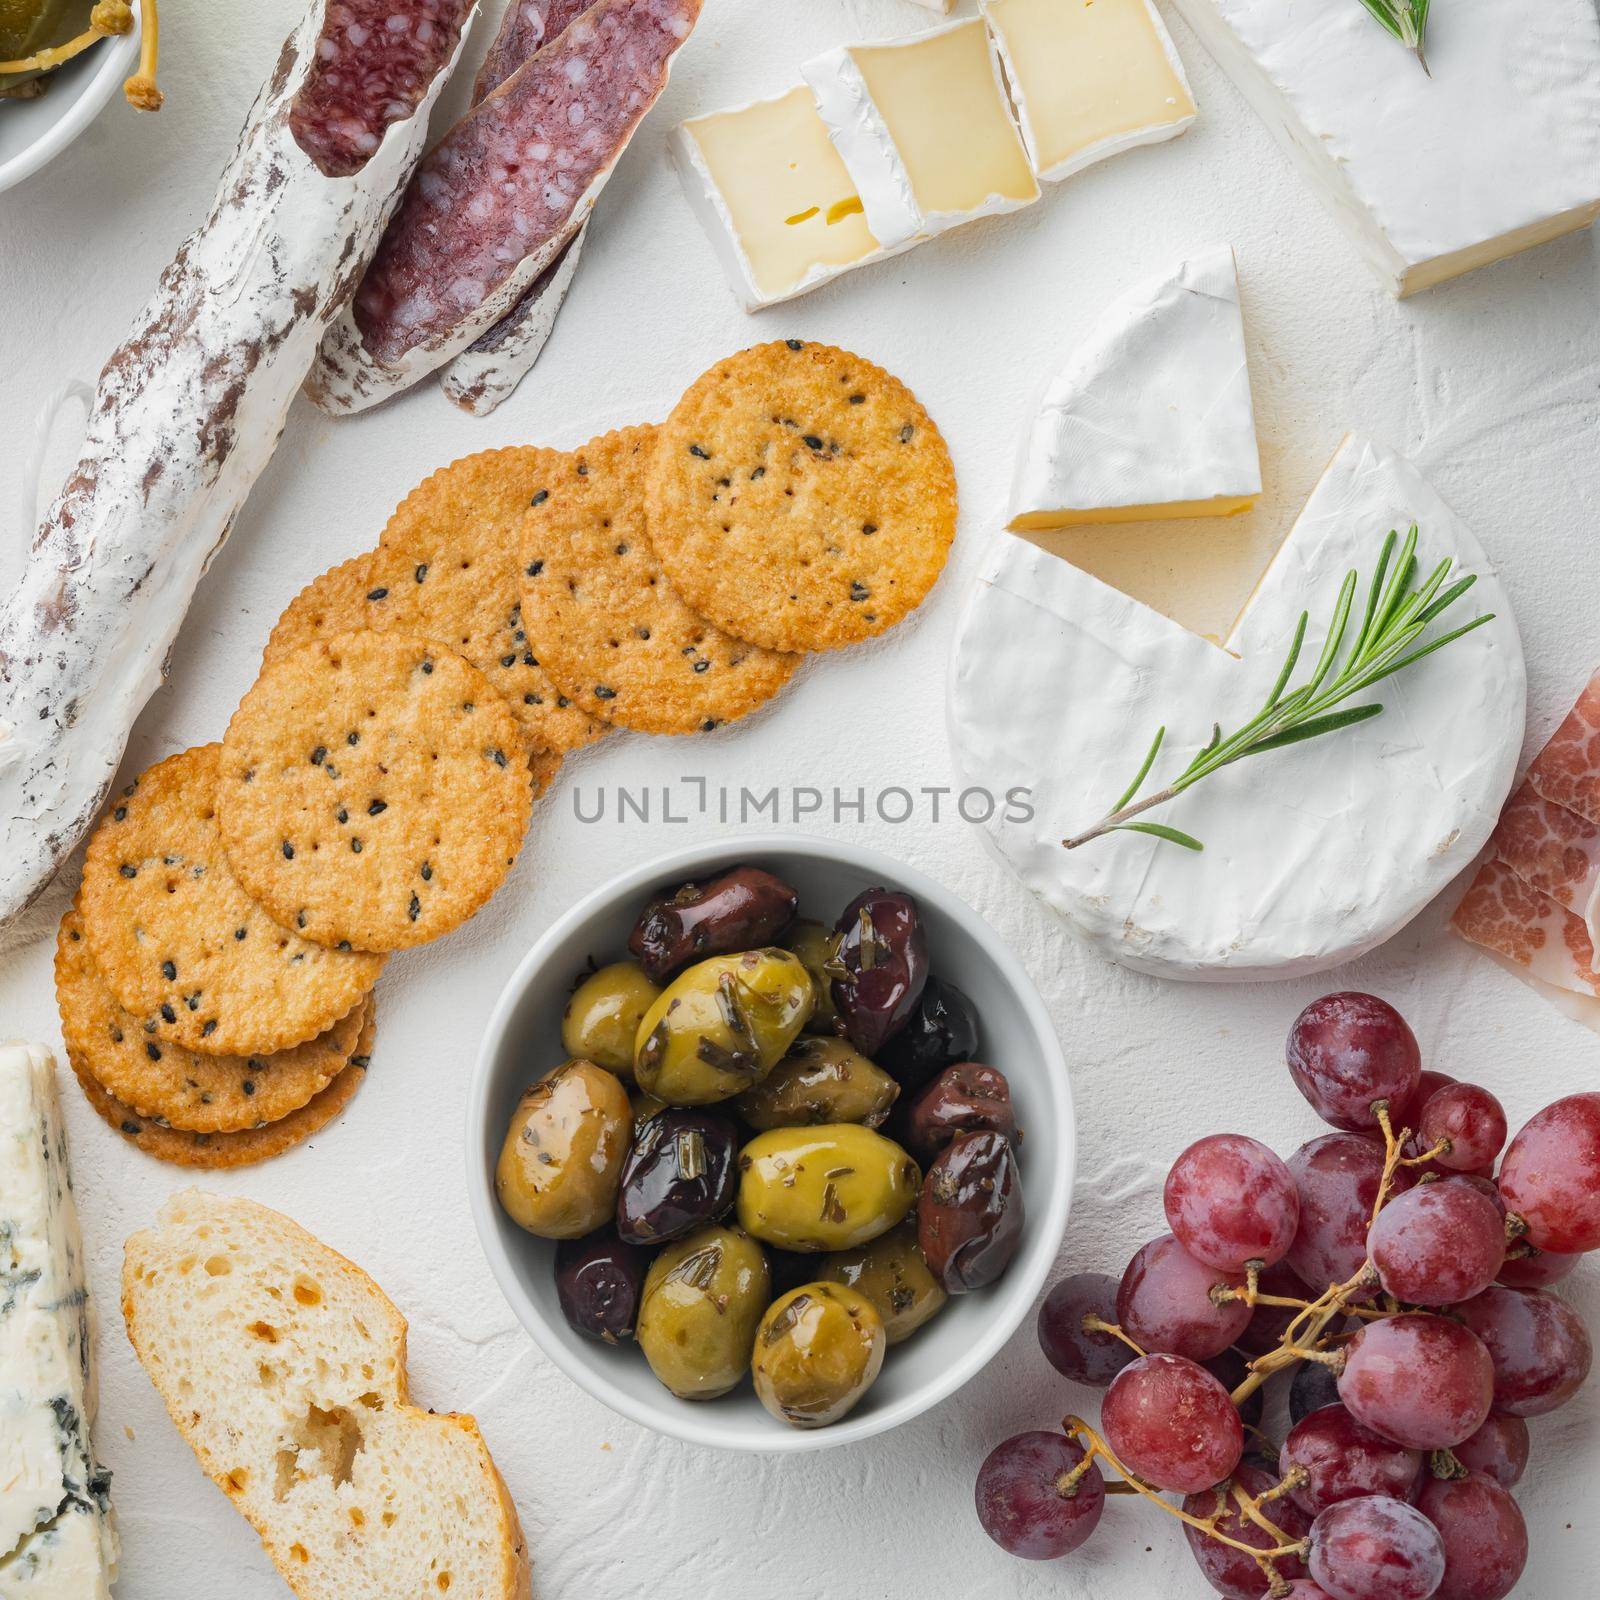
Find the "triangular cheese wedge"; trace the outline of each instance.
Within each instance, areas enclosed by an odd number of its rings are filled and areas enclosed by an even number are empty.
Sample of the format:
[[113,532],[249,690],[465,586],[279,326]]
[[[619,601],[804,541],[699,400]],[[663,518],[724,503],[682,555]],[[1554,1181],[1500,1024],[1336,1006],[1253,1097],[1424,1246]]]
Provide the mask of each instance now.
[[[952,756],[962,783],[1007,796],[985,825],[987,839],[1029,887],[1111,960],[1161,976],[1219,981],[1303,976],[1349,961],[1396,932],[1468,865],[1489,838],[1514,778],[1523,734],[1526,672],[1508,595],[1473,535],[1408,461],[1389,450],[1352,438],[1340,448],[1224,643],[1217,646],[1031,543],[1004,534],[958,630],[948,709]],[[1385,706],[1381,717],[1226,767],[1150,815],[1205,842],[1202,854],[1137,833],[1112,833],[1068,852],[1060,841],[1092,826],[1118,802],[1160,726],[1167,731],[1145,793],[1180,772],[1219,724],[1234,732],[1266,703],[1302,612],[1310,615],[1295,685],[1306,681],[1321,648],[1343,576],[1353,568],[1369,581],[1386,532],[1419,524],[1418,562],[1424,573],[1445,556],[1478,577],[1455,620],[1493,612],[1492,621],[1384,682],[1366,698]]]
[[1232,514],[1248,509],[1262,489],[1234,257],[1231,247],[1219,244],[1113,300],[1046,388],[1030,421],[1014,480],[1010,527],[1030,531],[1084,524]]

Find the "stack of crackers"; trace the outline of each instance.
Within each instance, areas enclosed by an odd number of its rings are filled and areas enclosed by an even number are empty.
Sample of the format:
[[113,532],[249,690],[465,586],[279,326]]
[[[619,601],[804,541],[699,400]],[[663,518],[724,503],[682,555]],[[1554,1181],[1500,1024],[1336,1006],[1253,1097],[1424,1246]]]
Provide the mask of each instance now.
[[434,473],[399,505],[373,550],[325,572],[290,604],[267,642],[261,673],[218,744],[185,751],[151,768],[117,798],[90,840],[81,890],[58,935],[57,984],[66,1049],[87,1096],[109,1123],[150,1154],[196,1166],[230,1166],[278,1154],[333,1118],[362,1082],[372,1044],[372,989],[386,956],[449,933],[489,899],[514,863],[536,799],[566,756],[616,727],[674,735],[710,730],[755,710],[788,682],[805,651],[833,649],[879,635],[915,609],[937,580],[955,533],[956,487],[947,446],[914,396],[890,374],[843,350],[792,340],[746,349],[703,374],[661,425],[621,428],[568,453],[531,445],[480,453]]

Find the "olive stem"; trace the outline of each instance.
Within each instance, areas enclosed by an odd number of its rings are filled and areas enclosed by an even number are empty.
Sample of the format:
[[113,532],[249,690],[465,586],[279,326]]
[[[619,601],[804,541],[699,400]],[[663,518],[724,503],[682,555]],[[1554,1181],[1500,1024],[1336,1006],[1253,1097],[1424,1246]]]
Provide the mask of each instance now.
[[1081,1324],[1085,1332],[1097,1332],[1111,1335],[1127,1345],[1142,1359],[1148,1353],[1132,1339],[1119,1325],[1106,1322],[1092,1312],[1085,1312]]

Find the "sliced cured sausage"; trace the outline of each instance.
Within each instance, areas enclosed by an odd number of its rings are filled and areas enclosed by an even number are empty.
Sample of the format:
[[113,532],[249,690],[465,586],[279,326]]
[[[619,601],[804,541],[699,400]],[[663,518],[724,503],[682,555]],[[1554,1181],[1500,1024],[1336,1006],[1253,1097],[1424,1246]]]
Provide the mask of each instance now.
[[582,225],[633,132],[664,87],[671,61],[698,18],[701,0],[598,0],[459,122],[425,160],[353,301],[328,335],[309,386],[313,398],[330,411],[356,411],[386,398],[464,351],[510,311]]
[[483,100],[547,42],[561,33],[594,0],[507,0],[500,27],[475,78],[472,97],[474,105]]

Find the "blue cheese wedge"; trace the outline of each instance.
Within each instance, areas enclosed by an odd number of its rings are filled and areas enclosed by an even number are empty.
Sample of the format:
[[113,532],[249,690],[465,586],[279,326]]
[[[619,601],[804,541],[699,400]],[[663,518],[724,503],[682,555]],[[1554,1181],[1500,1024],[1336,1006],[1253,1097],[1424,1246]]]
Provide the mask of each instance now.
[[92,1364],[94,1321],[88,1297],[52,1056],[38,1045],[0,1043],[0,1600],[104,1600],[116,1573],[117,1542],[108,1496],[109,1473],[95,1462],[89,1435],[96,1401]]

